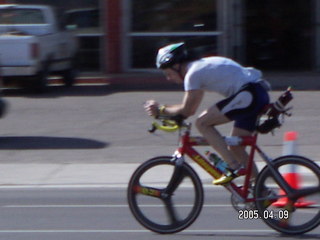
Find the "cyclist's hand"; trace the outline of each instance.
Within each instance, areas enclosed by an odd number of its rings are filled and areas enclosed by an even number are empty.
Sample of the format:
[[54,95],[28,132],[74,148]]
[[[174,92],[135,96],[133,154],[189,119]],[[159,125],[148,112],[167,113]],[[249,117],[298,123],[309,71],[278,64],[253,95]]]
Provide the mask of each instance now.
[[159,114],[159,103],[158,103],[154,100],[149,100],[145,102],[144,107],[145,111],[147,112],[149,116],[157,117]]

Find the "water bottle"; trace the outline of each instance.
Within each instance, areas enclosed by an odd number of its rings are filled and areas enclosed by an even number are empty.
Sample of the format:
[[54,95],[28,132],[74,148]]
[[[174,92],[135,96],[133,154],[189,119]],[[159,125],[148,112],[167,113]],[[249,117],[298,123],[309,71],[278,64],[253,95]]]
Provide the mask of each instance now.
[[210,151],[206,151],[206,154],[208,158],[217,169],[218,169],[223,173],[227,171],[227,163],[220,158],[217,154],[209,152]]
[[285,111],[285,107],[293,98],[292,94],[291,93],[291,88],[288,88],[277,100],[277,101],[273,103],[272,107],[268,115],[273,117],[278,116],[281,112]]

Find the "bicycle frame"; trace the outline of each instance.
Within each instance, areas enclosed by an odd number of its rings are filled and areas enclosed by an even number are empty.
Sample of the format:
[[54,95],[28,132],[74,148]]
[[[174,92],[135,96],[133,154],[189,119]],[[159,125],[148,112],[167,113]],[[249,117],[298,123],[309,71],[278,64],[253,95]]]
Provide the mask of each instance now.
[[[225,137],[227,144],[231,146],[245,146],[250,147],[249,158],[248,163],[246,169],[247,174],[245,176],[244,183],[242,187],[237,186],[236,184],[232,182],[225,185],[223,185],[226,189],[236,195],[241,202],[253,202],[256,200],[253,198],[248,198],[250,183],[254,161],[255,152],[257,151],[262,158],[269,166],[272,165],[271,159],[257,146],[257,139],[258,135],[256,132],[253,136],[230,137]],[[208,142],[202,137],[198,136],[190,136],[191,125],[189,125],[185,127],[185,130],[181,129],[180,136],[180,144],[175,154],[175,159],[184,158],[183,156],[186,155],[188,156],[196,163],[215,179],[220,177],[222,173],[215,166],[210,163],[208,159],[200,154],[194,147],[199,146],[209,146]],[[280,174],[275,170],[271,167],[272,171],[275,176],[276,181],[280,183],[281,187],[283,185],[284,189],[288,192],[290,192],[290,187],[285,182]],[[232,139],[236,139],[238,143],[234,144],[231,143],[227,141]]]
[[[249,211],[256,217],[244,217],[250,219],[259,218],[272,228],[282,233],[289,234],[300,234],[310,231],[320,225],[319,193],[320,189],[320,167],[313,161],[302,156],[289,155],[273,158],[264,153],[257,144],[258,133],[269,133],[284,123],[284,117],[291,115],[285,106],[292,98],[289,88],[276,102],[269,105],[262,111],[257,122],[255,134],[248,136],[237,136],[225,137],[226,145],[248,147],[248,160],[246,168],[246,175],[236,181],[221,185],[231,192],[231,203],[234,209],[238,211],[240,220],[240,211]],[[202,156],[197,150],[196,146],[209,146],[208,142],[201,136],[190,136],[192,123],[185,123],[183,116],[165,116],[160,114],[149,130],[150,134],[158,130],[166,132],[174,132],[179,131],[179,145],[173,156],[162,156],[151,158],[137,168],[130,180],[128,188],[128,200],[130,209],[137,220],[145,227],[157,233],[175,233],[183,230],[192,224],[199,215],[204,202],[204,194],[201,180],[195,170],[185,161],[187,156],[215,179],[221,177],[222,173],[206,156]],[[256,151],[266,164],[256,177],[253,190],[252,177],[252,172],[254,165],[254,160]],[[154,210],[156,214],[150,214],[149,197],[162,201],[161,207],[164,211],[161,217],[157,218],[158,208]],[[154,181],[148,178],[154,173],[163,172],[167,172],[162,180]],[[293,179],[291,171],[288,175],[288,168],[294,168],[301,168],[301,173]],[[192,194],[190,199],[185,193],[180,195],[181,188],[190,186],[192,190],[186,192]],[[178,210],[180,206],[187,207],[182,209],[183,214]],[[191,204],[186,204],[187,200],[191,200]],[[284,211],[287,214],[281,215]]]

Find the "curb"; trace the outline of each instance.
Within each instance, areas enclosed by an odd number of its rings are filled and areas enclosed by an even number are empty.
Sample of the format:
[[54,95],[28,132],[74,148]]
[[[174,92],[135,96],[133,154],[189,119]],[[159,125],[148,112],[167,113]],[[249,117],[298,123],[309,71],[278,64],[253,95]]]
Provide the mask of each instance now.
[[[76,84],[109,84],[118,87],[122,87],[134,89],[143,89],[147,88],[164,89],[172,88],[177,89],[181,89],[181,86],[166,81],[164,76],[160,73],[125,73],[121,74],[117,74],[89,76],[81,76],[76,79]],[[264,77],[271,83],[273,90],[281,90],[286,89],[289,85],[295,90],[320,90],[320,73],[314,72],[265,72]],[[51,79],[51,83],[56,84],[62,84],[61,79],[56,77]]]

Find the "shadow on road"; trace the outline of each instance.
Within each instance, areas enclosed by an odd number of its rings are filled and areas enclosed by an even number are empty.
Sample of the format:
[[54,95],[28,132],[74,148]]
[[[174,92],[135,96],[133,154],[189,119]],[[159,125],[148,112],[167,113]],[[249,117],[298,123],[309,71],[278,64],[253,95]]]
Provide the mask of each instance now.
[[107,147],[110,144],[103,142],[99,141],[90,139],[79,138],[65,137],[59,137],[37,136],[10,136],[8,137],[0,137],[0,150],[20,150],[55,149],[99,149]]

